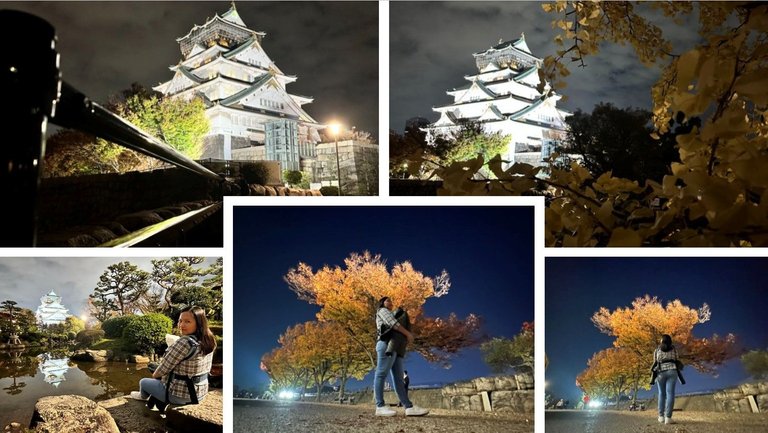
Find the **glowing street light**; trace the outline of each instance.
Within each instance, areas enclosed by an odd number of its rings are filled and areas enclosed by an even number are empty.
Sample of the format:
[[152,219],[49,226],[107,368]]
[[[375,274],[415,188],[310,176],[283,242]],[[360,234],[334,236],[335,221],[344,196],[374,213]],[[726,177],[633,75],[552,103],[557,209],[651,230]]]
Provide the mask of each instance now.
[[329,124],[330,133],[334,136],[335,142],[335,148],[337,164],[338,188],[338,196],[342,196],[341,187],[341,182],[340,163],[338,145],[338,136],[341,130],[341,124],[333,122]]

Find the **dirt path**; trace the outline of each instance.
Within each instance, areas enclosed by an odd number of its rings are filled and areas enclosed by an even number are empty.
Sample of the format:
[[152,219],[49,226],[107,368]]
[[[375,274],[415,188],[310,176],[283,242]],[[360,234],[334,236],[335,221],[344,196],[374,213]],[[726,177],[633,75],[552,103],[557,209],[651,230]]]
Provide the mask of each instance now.
[[768,432],[768,413],[752,414],[708,412],[673,412],[673,424],[668,425],[658,424],[656,410],[649,410],[641,412],[555,410],[546,412],[545,419],[545,433],[728,433],[747,433]]
[[253,401],[236,400],[233,409],[233,432],[238,433],[254,433],[258,432],[283,433],[329,433],[333,432],[378,433],[534,433],[532,417],[509,413],[496,414],[435,409],[426,417],[405,417],[402,408],[398,408],[398,415],[390,418],[374,417],[374,405],[341,405],[289,402]]

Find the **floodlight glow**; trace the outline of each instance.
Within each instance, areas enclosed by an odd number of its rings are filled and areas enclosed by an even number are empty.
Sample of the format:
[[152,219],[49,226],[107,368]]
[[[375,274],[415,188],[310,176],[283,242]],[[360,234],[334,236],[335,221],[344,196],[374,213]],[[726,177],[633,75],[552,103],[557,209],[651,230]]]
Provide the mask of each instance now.
[[592,408],[598,408],[604,405],[603,404],[601,401],[597,400],[593,400],[589,402],[588,406]]
[[294,399],[296,395],[294,392],[287,390],[283,390],[279,392],[278,397],[280,399],[287,400]]
[[328,125],[328,127],[332,135],[336,136],[340,133],[341,129],[341,125],[339,123],[333,122]]

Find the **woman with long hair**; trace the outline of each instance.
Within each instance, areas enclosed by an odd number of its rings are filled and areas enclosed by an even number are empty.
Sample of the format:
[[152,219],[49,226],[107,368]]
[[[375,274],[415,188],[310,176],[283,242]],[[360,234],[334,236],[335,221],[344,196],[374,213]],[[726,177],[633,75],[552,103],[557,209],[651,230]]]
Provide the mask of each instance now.
[[178,328],[182,336],[169,346],[157,367],[153,372],[152,378],[142,378],[139,385],[140,391],[132,391],[130,397],[139,400],[147,400],[147,406],[151,409],[156,406],[162,413],[169,403],[174,405],[197,404],[208,393],[208,378],[216,345],[214,337],[208,326],[205,312],[201,307],[191,306],[181,312],[178,322]]
[[685,384],[680,371],[682,366],[670,335],[664,334],[661,338],[660,345],[654,350],[654,360],[652,368],[658,388],[658,422],[666,424],[672,424],[672,414],[674,407],[676,382],[679,376],[682,384]]
[[[378,340],[376,345],[377,363],[374,379],[374,393],[376,405],[376,416],[394,416],[396,412],[385,405],[383,396],[386,377],[389,373],[394,388],[400,402],[405,408],[405,416],[420,416],[427,415],[430,411],[413,405],[409,399],[404,384],[403,357],[399,356],[396,350],[388,351],[389,342],[398,333],[405,336],[408,344],[413,342],[414,336],[405,326],[401,324],[392,312],[393,304],[389,297],[384,297],[379,300],[376,316],[376,323],[378,335]],[[407,318],[407,314],[402,316]]]

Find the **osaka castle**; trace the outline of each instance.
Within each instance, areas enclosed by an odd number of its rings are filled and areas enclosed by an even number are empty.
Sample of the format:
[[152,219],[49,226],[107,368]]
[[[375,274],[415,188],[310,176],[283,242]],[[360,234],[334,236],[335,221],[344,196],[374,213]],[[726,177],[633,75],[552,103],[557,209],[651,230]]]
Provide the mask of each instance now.
[[57,295],[52,291],[41,298],[41,304],[37,309],[36,314],[37,322],[46,325],[51,325],[63,323],[66,319],[68,311],[61,303],[61,297]]
[[316,157],[315,144],[320,141],[318,130],[323,128],[301,106],[312,102],[313,98],[287,93],[287,85],[296,81],[297,77],[284,74],[267,54],[262,46],[266,33],[248,29],[233,4],[221,17],[217,14],[202,25],[196,25],[185,35],[177,39],[182,57],[178,64],[170,67],[173,77],[168,81],[160,84],[153,89],[168,96],[190,99],[198,97],[204,101],[211,128],[204,140],[203,159],[246,160],[275,160],[281,162],[282,169],[301,170],[303,161],[307,171],[311,171],[312,159]]
[[422,129],[427,133],[427,142],[433,142],[438,135],[449,136],[451,132],[457,131],[463,122],[479,122],[487,133],[500,133],[510,138],[506,153],[501,156],[510,165],[517,162],[535,165],[543,165],[557,143],[563,139],[566,128],[564,120],[570,113],[555,106],[562,96],[556,94],[545,96],[550,88],[548,84],[541,93],[536,88],[539,83],[538,71],[543,60],[531,54],[523,33],[520,38],[508,41],[500,41],[497,45],[473,54],[478,73],[465,76],[466,84],[446,92],[454,98],[452,103],[432,108],[441,116],[436,122]]

